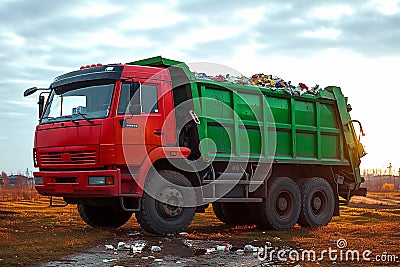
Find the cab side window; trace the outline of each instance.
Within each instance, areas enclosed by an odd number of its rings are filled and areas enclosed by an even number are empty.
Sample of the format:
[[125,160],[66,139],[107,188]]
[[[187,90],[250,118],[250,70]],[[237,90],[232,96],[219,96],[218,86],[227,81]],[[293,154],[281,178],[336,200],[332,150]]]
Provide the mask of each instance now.
[[121,92],[118,109],[118,114],[130,114],[153,113],[158,113],[158,99],[157,86],[153,85],[145,84],[141,84],[137,82],[131,83],[123,83],[122,85]]

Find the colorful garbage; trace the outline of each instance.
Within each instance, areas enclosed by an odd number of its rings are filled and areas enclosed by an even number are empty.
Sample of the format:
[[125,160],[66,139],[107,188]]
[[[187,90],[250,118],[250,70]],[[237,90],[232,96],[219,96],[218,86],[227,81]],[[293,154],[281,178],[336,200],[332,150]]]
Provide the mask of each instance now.
[[215,76],[209,75],[203,72],[193,72],[194,76],[197,78],[212,80],[218,82],[228,82],[236,84],[252,85],[254,86],[265,87],[275,91],[276,90],[282,90],[290,95],[294,95],[301,96],[304,94],[311,94],[315,95],[319,93],[321,89],[318,84],[312,87],[310,87],[303,83],[300,83],[296,86],[292,85],[291,81],[286,82],[286,81],[278,77],[279,76],[268,75],[261,73],[252,75],[251,78],[242,75],[240,76],[233,76],[229,74],[224,75],[220,74]]

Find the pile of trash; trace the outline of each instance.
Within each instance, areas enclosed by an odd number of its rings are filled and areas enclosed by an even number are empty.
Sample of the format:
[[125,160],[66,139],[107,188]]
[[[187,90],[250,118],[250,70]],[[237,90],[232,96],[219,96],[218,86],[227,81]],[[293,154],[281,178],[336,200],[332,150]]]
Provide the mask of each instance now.
[[255,86],[264,87],[268,88],[274,91],[277,90],[282,90],[287,93],[291,95],[296,95],[300,96],[304,94],[311,94],[315,95],[319,93],[321,89],[318,84],[312,87],[310,87],[303,83],[300,83],[296,86],[292,85],[290,80],[287,82],[277,76],[268,75],[261,73],[252,75],[251,78],[242,75],[240,76],[233,76],[229,74],[223,75],[221,74],[214,76],[201,72],[193,72],[193,75],[197,78],[212,80],[218,82],[229,82],[235,84],[251,85]]

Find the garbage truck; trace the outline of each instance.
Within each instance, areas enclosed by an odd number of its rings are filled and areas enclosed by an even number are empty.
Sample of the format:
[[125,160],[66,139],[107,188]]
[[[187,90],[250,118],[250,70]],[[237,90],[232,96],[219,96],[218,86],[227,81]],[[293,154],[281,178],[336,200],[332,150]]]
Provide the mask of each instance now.
[[366,189],[361,187],[363,179],[360,174],[360,158],[366,154],[360,140],[362,133],[361,122],[350,118],[351,106],[339,87],[329,86],[315,94],[295,95],[273,88],[250,84],[219,81],[196,76],[184,62],[158,56],[123,64],[92,64],[56,77],[48,88],[29,87],[24,93],[25,97],[39,91],[39,120],[34,137],[33,160],[38,171],[34,172],[35,188],[41,195],[62,197],[67,204],[75,204],[83,221],[94,227],[119,227],[125,224],[134,213],[137,221],[145,231],[161,235],[178,233],[188,227],[196,212],[203,212],[211,204],[215,215],[223,222],[230,225],[256,225],[261,228],[282,230],[291,229],[296,223],[306,228],[329,224],[333,216],[339,216],[339,206],[348,203],[353,195],[366,195]]

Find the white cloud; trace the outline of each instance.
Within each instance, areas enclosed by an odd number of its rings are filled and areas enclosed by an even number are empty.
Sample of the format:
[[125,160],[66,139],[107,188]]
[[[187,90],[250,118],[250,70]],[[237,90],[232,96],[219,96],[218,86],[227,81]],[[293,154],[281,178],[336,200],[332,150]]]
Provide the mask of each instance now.
[[234,19],[239,20],[247,26],[255,25],[256,24],[263,19],[265,12],[266,7],[260,6],[262,7],[252,8],[248,8],[240,10],[237,11],[233,13],[233,17]]
[[123,6],[117,6],[113,4],[105,3],[101,3],[98,1],[94,2],[82,2],[82,5],[78,5],[78,7],[72,11],[72,15],[79,17],[95,17],[95,18],[104,16],[119,12],[119,11],[123,10]]
[[9,32],[0,33],[0,40],[6,44],[12,46],[20,46],[24,45],[25,41],[25,39],[14,32],[8,31]]
[[329,39],[335,40],[336,39],[340,36],[341,32],[341,30],[329,28],[318,28],[318,29],[311,31],[307,31],[303,33],[303,36],[308,37],[314,38]]
[[144,4],[140,6],[134,7],[136,9],[128,10],[124,17],[127,19],[122,19],[122,23],[120,23],[121,30],[144,29],[165,28],[173,25],[178,23],[182,23],[188,19],[184,14],[179,13],[174,10],[175,4],[171,3],[166,5],[158,4]]
[[366,4],[368,5],[375,9],[376,9],[380,12],[385,15],[392,15],[398,13],[400,10],[400,1],[398,0],[373,0]]
[[309,16],[327,20],[337,20],[341,18],[343,16],[349,16],[353,14],[354,13],[354,9],[348,5],[333,5],[329,6],[321,6],[313,8],[308,14]]

